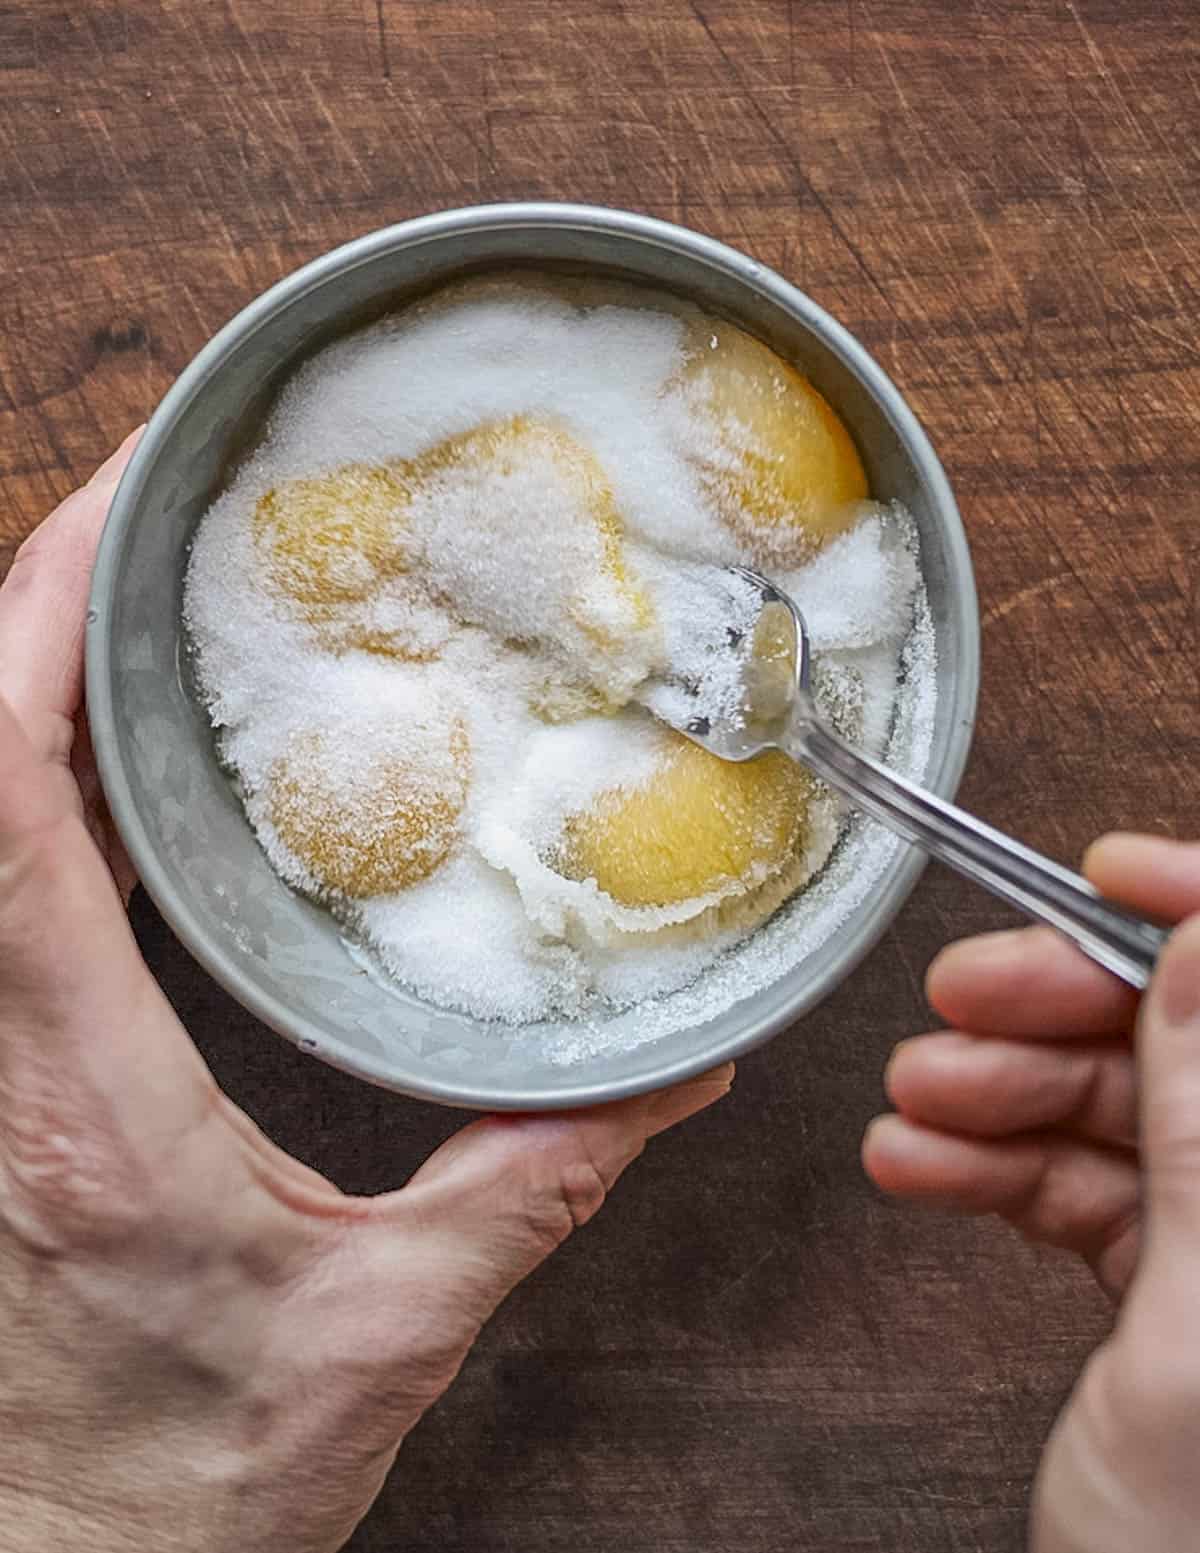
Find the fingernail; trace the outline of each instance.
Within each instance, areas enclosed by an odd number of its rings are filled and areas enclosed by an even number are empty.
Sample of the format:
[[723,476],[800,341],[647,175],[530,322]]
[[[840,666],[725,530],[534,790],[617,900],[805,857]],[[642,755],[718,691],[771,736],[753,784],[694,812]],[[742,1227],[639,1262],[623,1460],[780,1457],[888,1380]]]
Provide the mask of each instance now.
[[899,1118],[891,1114],[884,1114],[871,1119],[864,1130],[860,1150],[864,1156],[870,1151],[882,1148],[886,1151],[890,1142],[894,1142],[897,1136],[896,1127]]
[[925,1140],[915,1128],[901,1116],[894,1114],[886,1114],[873,1118],[864,1131],[862,1146],[864,1153],[868,1148],[886,1153],[891,1160],[900,1159],[908,1160],[921,1155]]
[[886,1063],[883,1080],[885,1091],[890,1093],[889,1086],[896,1067],[906,1050],[914,1044],[916,1037],[909,1037],[903,1039],[895,1044]]

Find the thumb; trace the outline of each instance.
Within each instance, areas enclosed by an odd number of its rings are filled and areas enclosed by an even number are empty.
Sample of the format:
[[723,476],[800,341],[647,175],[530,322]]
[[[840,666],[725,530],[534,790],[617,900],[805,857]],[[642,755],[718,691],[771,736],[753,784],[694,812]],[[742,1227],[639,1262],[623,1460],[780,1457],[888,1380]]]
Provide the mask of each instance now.
[[513,1288],[597,1211],[623,1171],[640,1154],[649,1138],[706,1108],[727,1093],[735,1070],[728,1064],[673,1089],[577,1113],[488,1117],[465,1128],[434,1154],[403,1190],[375,1199],[347,1250],[370,1285],[369,1299],[357,1303],[382,1312],[387,1335],[374,1328],[395,1367],[435,1376],[434,1394],[445,1388],[484,1322]]
[[439,1150],[400,1192],[378,1200],[378,1212],[404,1227],[416,1216],[435,1240],[440,1279],[454,1288],[480,1324],[524,1277],[597,1212],[624,1170],[640,1155],[649,1138],[708,1107],[728,1092],[734,1073],[730,1064],[673,1089],[577,1113],[491,1117],[468,1126]]
[[1175,1270],[1185,1263],[1184,1275],[1191,1280],[1200,1261],[1200,916],[1193,916],[1176,930],[1162,955],[1140,1010],[1137,1033],[1140,1092],[1141,1147],[1144,1165],[1147,1225],[1146,1268],[1149,1273],[1165,1261]]

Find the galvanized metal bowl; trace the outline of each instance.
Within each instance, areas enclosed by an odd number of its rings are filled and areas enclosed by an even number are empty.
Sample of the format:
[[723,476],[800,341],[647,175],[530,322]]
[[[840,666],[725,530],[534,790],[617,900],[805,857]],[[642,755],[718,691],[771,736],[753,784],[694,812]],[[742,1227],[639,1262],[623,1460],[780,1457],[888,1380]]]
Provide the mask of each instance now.
[[569,1063],[547,1061],[528,1032],[516,1038],[386,988],[350,959],[328,914],[288,890],[272,872],[215,757],[212,730],[185,686],[180,596],[192,532],[240,452],[253,440],[277,391],[301,360],[331,339],[452,277],[515,264],[612,274],[675,291],[747,327],[801,367],[843,416],[857,440],[876,497],[903,500],[919,522],[939,659],[937,719],[925,783],[952,797],[968,754],[978,682],[978,615],[970,560],[956,506],[937,457],[895,387],[856,341],[815,304],[759,263],[697,233],[628,213],[576,205],[514,204],[444,212],[364,236],[309,264],[251,303],[202,350],[161,403],[130,464],[112,507],[96,567],[87,635],[89,716],[100,772],[114,819],[143,882],[167,921],[202,966],[269,1027],[331,1064],[406,1094],[464,1107],[531,1110],[591,1105],[668,1085],[742,1054],[800,1018],[855,968],[896,915],[924,866],[920,854],[900,849],[872,894],[829,941],[774,983],[706,1022],[654,1042]]

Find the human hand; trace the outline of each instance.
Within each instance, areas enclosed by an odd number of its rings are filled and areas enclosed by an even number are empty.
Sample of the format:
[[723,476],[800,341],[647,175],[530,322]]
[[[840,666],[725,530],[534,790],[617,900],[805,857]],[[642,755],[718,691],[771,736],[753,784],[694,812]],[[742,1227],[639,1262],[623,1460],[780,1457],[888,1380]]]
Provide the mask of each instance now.
[[351,1198],[270,1143],[218,1089],[138,953],[122,907],[131,875],[108,824],[80,720],[83,626],[89,577],[103,517],[133,444],[132,437],[85,489],[71,497],[29,540],[0,592],[0,1521],[6,1553],[72,1546],[98,1553],[135,1549],[322,1553],[339,1547],[377,1494],[404,1434],[450,1383],[481,1325],[514,1285],[593,1212],[647,1139],[723,1096],[733,1076],[728,1066],[673,1090],[580,1114],[476,1120],[436,1153],[402,1190],[374,1199]]
[[[1035,1553],[1193,1553],[1200,1525],[1200,1483],[1194,1465],[1200,1451],[1200,916],[1192,916],[1172,937],[1140,1008],[1135,996],[1046,929],[1029,929],[967,941],[944,952],[929,970],[928,998],[954,1028],[900,1044],[888,1069],[887,1092],[901,1114],[873,1122],[864,1142],[865,1167],[883,1189],[930,1205],[1001,1214],[1031,1239],[1077,1250],[1121,1308],[1114,1332],[1090,1360],[1047,1445],[1035,1494],[1031,1546]],[[1142,912],[1177,922],[1200,910],[1200,845],[1113,835],[1091,849],[1084,870],[1102,892]]]

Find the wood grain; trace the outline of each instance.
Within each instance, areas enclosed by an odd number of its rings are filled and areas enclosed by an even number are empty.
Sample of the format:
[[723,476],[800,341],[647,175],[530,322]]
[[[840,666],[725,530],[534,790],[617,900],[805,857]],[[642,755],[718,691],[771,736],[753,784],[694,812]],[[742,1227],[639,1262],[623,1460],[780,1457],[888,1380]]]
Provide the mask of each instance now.
[[[985,684],[966,801],[1066,859],[1109,825],[1200,831],[1196,570],[1200,419],[1198,8],[1194,0],[667,0],[534,0],[509,5],[447,0],[94,0],[75,5],[0,2],[0,559],[152,406],[216,326],[282,273],[352,234],[437,207],[505,198],[569,198],[633,207],[713,233],[782,270],[855,331],[907,393],[943,456],[969,526],[984,612]],[[1025,1251],[997,1227],[917,1218],[879,1201],[859,1176],[855,1153],[891,1042],[924,1024],[921,972],[942,941],[999,920],[992,905],[933,875],[864,970],[800,1028],[745,1065],[733,1098],[684,1134],[659,1144],[593,1227],[505,1307],[450,1397],[417,1431],[355,1550],[823,1549],[827,1553],[1017,1553],[1028,1483],[1052,1415],[1107,1316],[1075,1267]],[[224,1083],[281,1141],[361,1190],[392,1184],[455,1124],[298,1060],[208,984],[141,903],[146,949]]]

